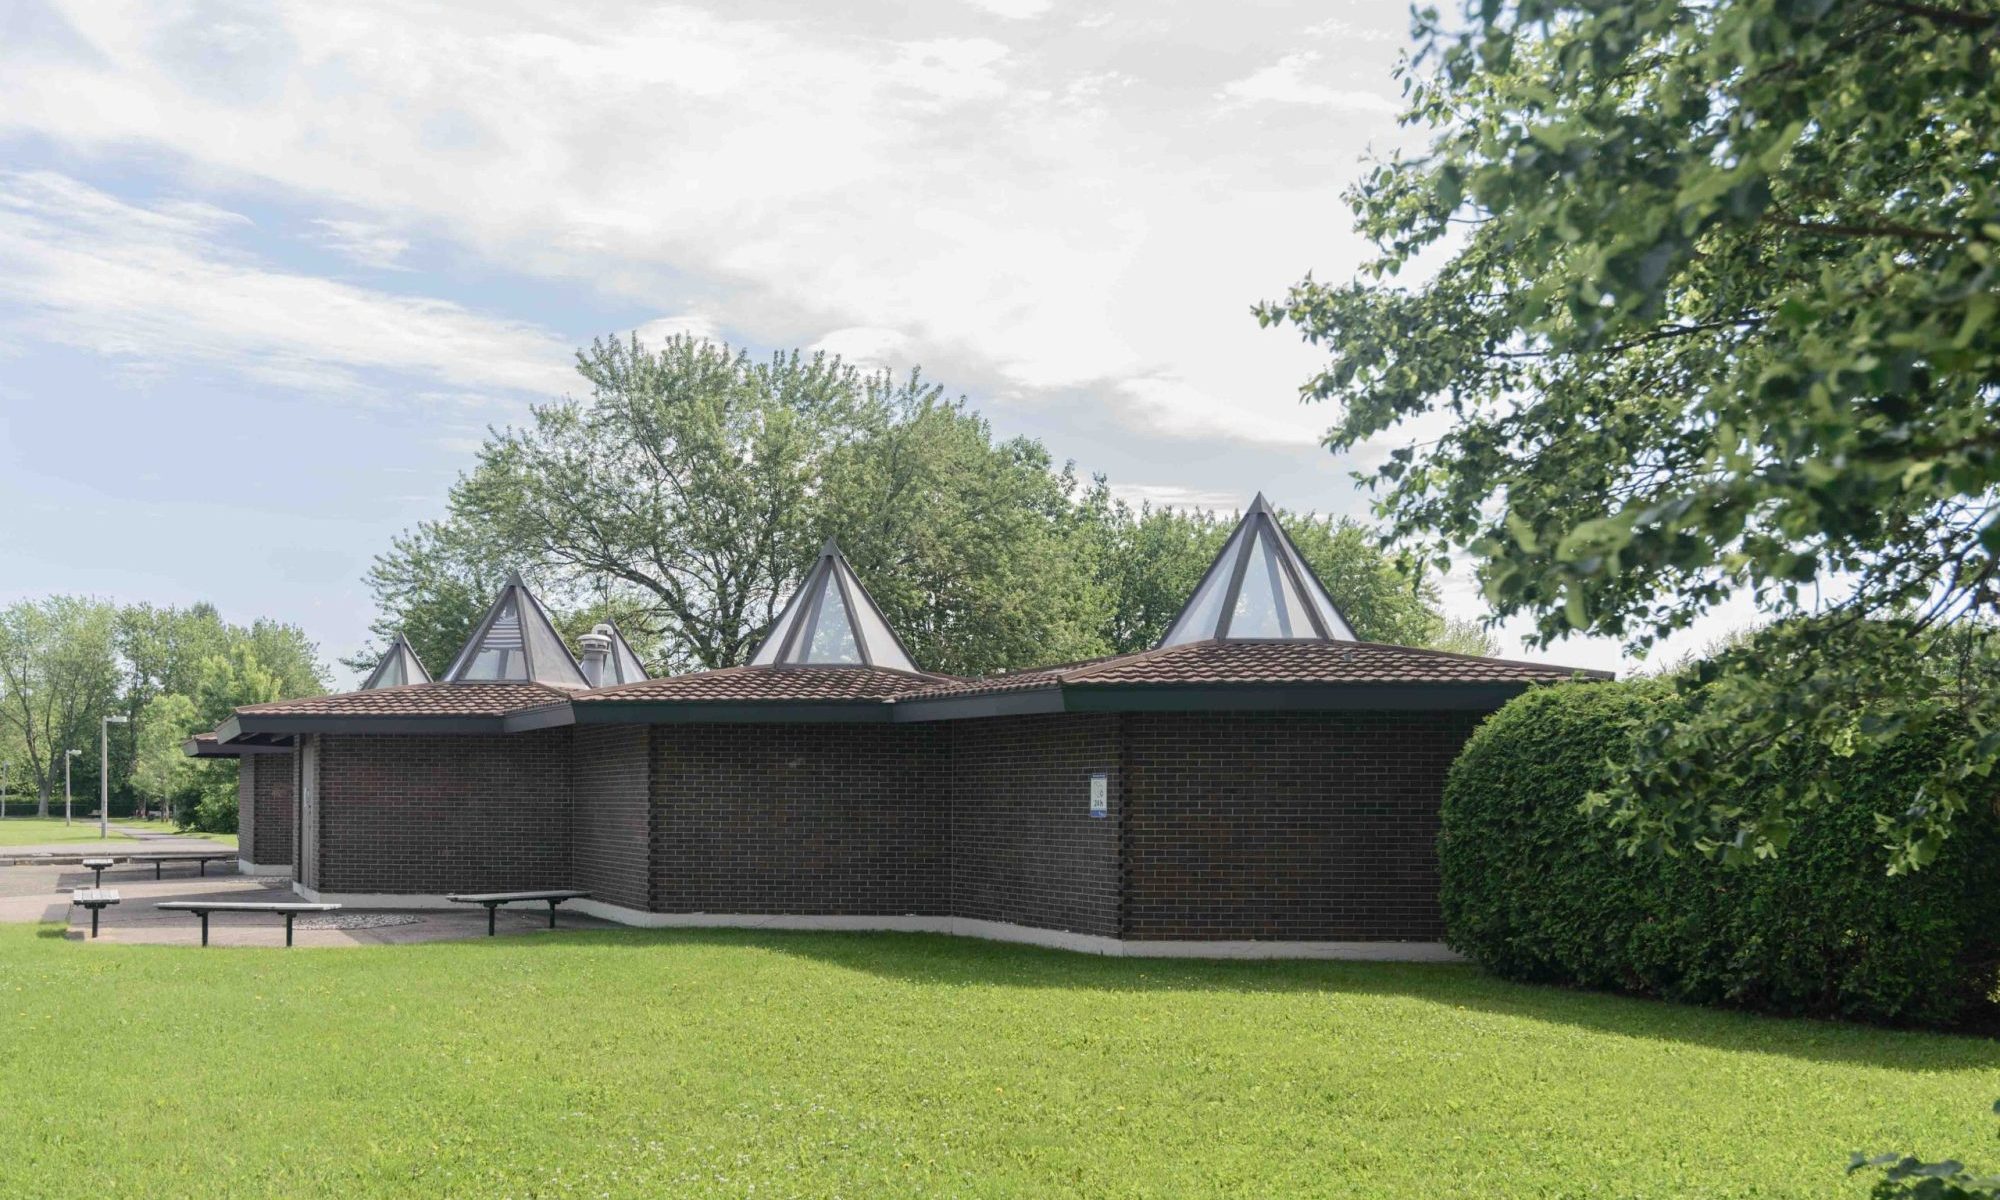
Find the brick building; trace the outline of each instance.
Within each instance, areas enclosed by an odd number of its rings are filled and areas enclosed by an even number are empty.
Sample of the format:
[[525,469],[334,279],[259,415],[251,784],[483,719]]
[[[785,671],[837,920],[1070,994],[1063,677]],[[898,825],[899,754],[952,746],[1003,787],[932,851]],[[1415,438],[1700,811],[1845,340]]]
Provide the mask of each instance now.
[[299,893],[355,905],[440,905],[444,892],[569,887],[590,891],[584,910],[631,924],[934,930],[1126,954],[1288,954],[1425,957],[1441,949],[1434,845],[1444,774],[1479,719],[1526,688],[1588,672],[1359,641],[1259,496],[1157,648],[1098,660],[966,680],[921,671],[831,542],[746,666],[648,680],[617,630],[601,625],[573,658],[531,592],[512,580],[442,679],[242,708],[217,731],[214,752],[261,753],[284,765],[289,790],[246,782],[246,822],[264,844],[266,805],[288,804],[296,830],[292,875]]

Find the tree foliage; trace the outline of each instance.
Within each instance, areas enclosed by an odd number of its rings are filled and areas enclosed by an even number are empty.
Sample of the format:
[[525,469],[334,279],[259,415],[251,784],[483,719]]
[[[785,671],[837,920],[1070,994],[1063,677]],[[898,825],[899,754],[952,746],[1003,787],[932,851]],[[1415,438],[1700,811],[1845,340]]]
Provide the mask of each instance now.
[[[110,709],[120,683],[114,651],[115,609],[103,602],[75,596],[55,596],[39,601],[21,601],[0,611],[0,723],[6,724],[24,755],[24,765],[37,791],[39,815],[47,816],[50,796],[62,771],[66,750],[92,748],[97,740],[97,721]],[[90,756],[90,779],[95,780],[95,755]]]
[[109,738],[111,794],[114,812],[135,794],[152,801],[185,801],[175,810],[191,812],[204,796],[235,796],[233,763],[194,764],[179,749],[188,736],[212,728],[237,705],[320,693],[327,683],[314,646],[296,626],[260,619],[245,627],[227,624],[210,604],[162,608],[144,604],[121,607],[92,598],[59,596],[13,604],[0,612],[0,746],[14,766],[9,783],[37,788],[42,813],[61,780],[64,750],[86,750],[75,765],[77,795],[93,795],[99,787],[96,747],[102,717],[125,712],[132,722]]
[[[764,361],[713,343],[680,337],[651,349],[632,339],[596,342],[578,358],[589,396],[536,408],[526,426],[495,431],[452,493],[449,515],[398,538],[367,576],[381,611],[373,630],[383,642],[402,631],[433,670],[443,671],[512,568],[539,590],[561,630],[572,636],[610,615],[658,672],[737,665],[747,659],[828,536],[836,539],[921,666],[971,674],[1149,647],[1187,596],[1232,523],[1221,516],[1129,507],[1113,500],[1103,480],[1085,482],[1031,438],[997,439],[983,417],[915,373],[903,379],[865,374],[824,355],[778,354]],[[1301,515],[1286,519],[1301,548],[1366,637],[1479,651],[1485,638],[1442,619],[1433,583],[1377,546],[1363,526]],[[379,651],[371,646],[347,665],[369,667]]]
[[[1481,0],[1452,28],[1433,11],[1417,14],[1408,121],[1431,132],[1427,149],[1380,164],[1347,197],[1379,254],[1355,283],[1303,282],[1259,318],[1291,324],[1332,356],[1304,392],[1340,406],[1328,444],[1341,451],[1426,417],[1438,440],[1396,448],[1374,477],[1390,536],[1472,548],[1486,597],[1499,617],[1528,614],[1545,643],[1577,629],[1622,637],[1640,652],[1740,592],[1787,622],[1756,649],[1724,658],[1692,688],[1730,678],[1728,699],[1652,732],[1643,767],[1617,783],[1626,845],[1697,844],[1734,856],[1776,848],[1774,812],[1714,813],[1702,797],[1740,789],[1796,724],[1819,739],[1902,737],[1909,711],[1940,702],[1923,673],[1901,666],[1936,652],[1951,627],[1993,619],[2000,606],[2000,92],[1991,70],[2000,14],[1990,3],[1939,5],[1883,0],[1719,0],[1715,3]],[[2000,709],[1989,687],[1965,693],[1960,746],[1888,821],[1898,869],[1926,862],[2000,755]]]

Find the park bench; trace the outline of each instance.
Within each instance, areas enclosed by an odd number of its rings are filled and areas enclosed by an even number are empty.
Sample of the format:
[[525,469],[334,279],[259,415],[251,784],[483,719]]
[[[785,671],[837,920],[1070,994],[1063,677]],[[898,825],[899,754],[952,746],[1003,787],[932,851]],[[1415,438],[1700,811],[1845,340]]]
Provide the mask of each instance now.
[[71,896],[71,904],[86,907],[91,912],[91,938],[97,938],[99,929],[99,915],[104,908],[120,903],[120,894],[114,889],[105,889],[94,887],[86,889],[73,889]]
[[215,912],[275,913],[285,918],[285,943],[287,947],[293,946],[293,922],[298,915],[331,912],[342,906],[335,903],[271,902],[170,901],[155,903],[156,909],[189,912],[198,915],[201,921],[201,946],[209,945],[209,915]]
[[483,905],[487,909],[489,921],[489,936],[495,935],[495,917],[498,907],[509,903],[542,901],[548,903],[549,928],[556,928],[556,907],[565,900],[588,898],[588,892],[573,890],[540,890],[536,891],[502,892],[474,894],[448,894],[445,899],[455,903]]
[[132,855],[127,857],[127,861],[133,863],[151,862],[156,868],[156,880],[162,878],[163,865],[172,862],[192,862],[198,865],[200,875],[205,877],[207,863],[213,861],[234,861],[240,856],[235,850],[215,853],[187,852],[165,853],[150,855]]
[[81,859],[80,865],[87,869],[91,869],[95,874],[93,887],[102,888],[102,872],[115,864],[115,859],[108,857],[93,857]]

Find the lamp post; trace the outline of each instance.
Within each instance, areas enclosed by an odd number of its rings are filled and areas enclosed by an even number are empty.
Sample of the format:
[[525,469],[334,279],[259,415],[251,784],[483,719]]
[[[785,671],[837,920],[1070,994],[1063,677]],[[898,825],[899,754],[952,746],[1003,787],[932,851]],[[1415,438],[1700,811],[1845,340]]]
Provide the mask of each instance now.
[[100,730],[100,839],[108,838],[108,727],[113,724],[129,724],[129,716],[122,714],[107,714],[102,719]]
[[81,756],[82,751],[75,749],[68,749],[65,755],[65,787],[64,816],[66,828],[71,824],[71,807],[72,803],[71,782],[71,761]]

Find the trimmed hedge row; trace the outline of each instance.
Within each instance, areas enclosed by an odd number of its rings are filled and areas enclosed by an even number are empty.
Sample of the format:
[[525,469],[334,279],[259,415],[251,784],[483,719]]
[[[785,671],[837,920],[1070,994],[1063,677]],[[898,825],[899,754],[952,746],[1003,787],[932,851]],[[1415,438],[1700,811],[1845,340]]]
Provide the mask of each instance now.
[[1641,682],[1560,685],[1518,697],[1481,726],[1451,770],[1443,805],[1440,850],[1447,941],[1487,969],[1508,978],[1641,993],[1681,1001],[1894,1023],[1951,1024],[1990,1002],[2000,978],[2000,823],[1988,805],[1967,819],[1932,866],[1914,874],[1889,877],[1873,814],[1904,808],[1930,746],[1907,741],[1885,751],[1846,758],[1802,752],[1799,769],[1829,774],[1841,799],[1800,818],[1788,847],[1775,860],[1729,868],[1694,855],[1625,857],[1602,827],[1581,813],[1580,804],[1619,757],[1634,723],[1665,698],[1661,684]]

